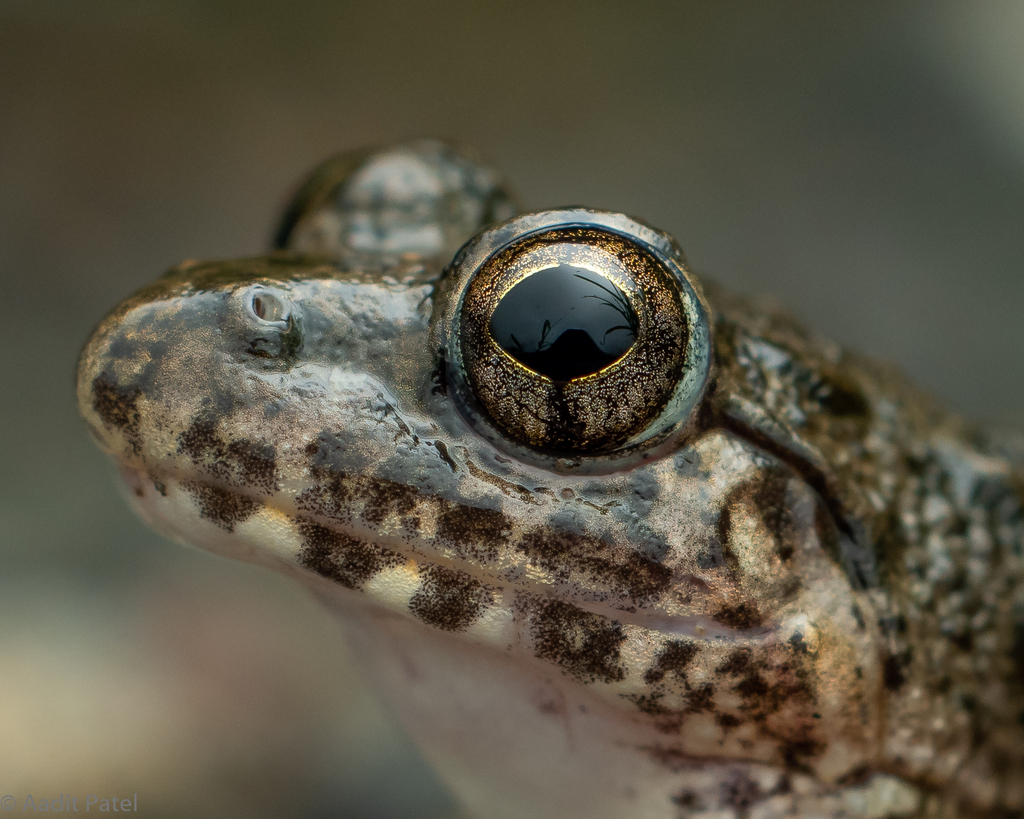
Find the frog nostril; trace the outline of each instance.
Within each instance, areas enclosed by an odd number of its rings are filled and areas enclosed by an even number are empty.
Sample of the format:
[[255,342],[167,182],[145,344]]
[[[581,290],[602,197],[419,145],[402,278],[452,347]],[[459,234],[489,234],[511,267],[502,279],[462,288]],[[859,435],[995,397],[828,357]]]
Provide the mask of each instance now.
[[238,294],[246,324],[241,336],[248,341],[247,351],[258,358],[288,361],[298,350],[302,343],[302,334],[300,310],[286,295],[276,292],[266,285],[256,285]]
[[284,321],[288,318],[288,311],[283,301],[271,293],[264,291],[257,291],[252,294],[250,306],[252,312],[259,320],[274,323]]

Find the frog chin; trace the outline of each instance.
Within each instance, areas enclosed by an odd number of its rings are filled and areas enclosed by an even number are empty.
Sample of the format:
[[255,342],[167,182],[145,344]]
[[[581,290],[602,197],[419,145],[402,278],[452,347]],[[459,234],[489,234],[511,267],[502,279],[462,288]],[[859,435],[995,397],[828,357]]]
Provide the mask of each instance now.
[[[183,476],[123,465],[121,473],[130,503],[147,523],[170,538],[220,555],[262,565],[297,579],[333,608],[357,639],[396,642],[409,647],[438,644],[446,649],[424,654],[423,664],[452,651],[466,663],[480,657],[481,669],[499,663],[486,675],[501,701],[502,680],[521,671],[531,679],[543,679],[590,711],[605,713],[612,724],[630,726],[616,741],[633,750],[669,769],[701,759],[779,765],[786,747],[811,748],[816,752],[808,765],[822,781],[831,782],[869,762],[872,752],[861,724],[872,725],[875,700],[856,678],[827,621],[813,622],[798,605],[758,633],[717,628],[724,633],[708,634],[709,621],[697,616],[678,621],[619,611],[536,588],[487,580],[384,541],[365,540],[280,508],[272,501]],[[776,692],[776,709],[762,720],[744,720],[743,701],[735,692],[746,680],[750,686]],[[719,702],[718,709],[691,708],[692,686],[679,676],[679,669]],[[850,741],[842,734],[825,745],[819,738],[818,724],[849,728]],[[733,715],[734,731],[718,717],[723,711]],[[401,685],[390,699],[400,711]],[[420,717],[410,713],[406,724],[414,725]],[[394,681],[394,667],[383,672]],[[808,679],[818,691],[811,697]]]
[[294,534],[293,522],[285,513],[259,499],[196,480],[186,480],[155,470],[145,470],[122,462],[119,466],[122,492],[131,507],[149,526],[170,540],[234,559],[266,566],[284,572],[293,565],[301,545]]

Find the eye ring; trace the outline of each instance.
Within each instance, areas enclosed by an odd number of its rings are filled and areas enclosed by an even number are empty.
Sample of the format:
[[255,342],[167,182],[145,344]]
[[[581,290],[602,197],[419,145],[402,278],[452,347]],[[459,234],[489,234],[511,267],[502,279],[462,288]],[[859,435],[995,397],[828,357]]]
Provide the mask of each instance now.
[[[577,209],[525,214],[481,233],[463,247],[439,283],[435,297],[435,341],[445,358],[451,391],[463,415],[484,436],[517,456],[560,470],[615,468],[614,461],[686,434],[696,422],[696,410],[706,387],[711,359],[710,313],[697,284],[687,272],[682,252],[670,237],[622,214]],[[621,343],[594,366],[569,362],[565,373],[541,366],[543,341],[533,350],[514,347],[495,335],[495,319],[500,307],[532,280],[561,269],[561,280],[585,279],[598,290],[576,298],[578,306],[592,295],[619,314],[621,321],[603,333],[633,331],[632,343]],[[593,348],[601,339],[600,326],[592,323],[586,345]],[[579,356],[584,347],[561,345],[566,357]],[[544,311],[545,287],[537,285],[538,309]],[[536,325],[540,318],[528,316],[518,326]],[[580,324],[579,310],[562,328]],[[557,344],[579,329],[558,336]]]

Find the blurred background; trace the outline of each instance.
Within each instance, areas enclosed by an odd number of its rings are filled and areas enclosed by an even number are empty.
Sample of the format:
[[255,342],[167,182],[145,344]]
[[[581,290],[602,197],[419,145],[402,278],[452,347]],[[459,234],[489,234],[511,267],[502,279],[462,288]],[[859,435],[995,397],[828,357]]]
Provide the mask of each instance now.
[[264,249],[286,196],[315,163],[338,150],[417,135],[449,136],[476,146],[511,179],[528,208],[578,203],[637,214],[678,237],[696,270],[741,291],[772,294],[812,325],[865,352],[899,362],[920,383],[965,414],[1024,427],[1024,4],[1012,1],[828,4],[785,2],[510,3],[338,2],[0,0],[0,262],[6,343],[0,421],[0,794],[43,796],[138,793],[139,813],[151,817],[449,817],[453,806],[408,742],[363,688],[327,615],[284,578],[166,543],[136,521],[118,495],[113,471],[89,439],[73,405],[73,370],[78,349],[97,320],[122,297],[184,258],[248,255]]

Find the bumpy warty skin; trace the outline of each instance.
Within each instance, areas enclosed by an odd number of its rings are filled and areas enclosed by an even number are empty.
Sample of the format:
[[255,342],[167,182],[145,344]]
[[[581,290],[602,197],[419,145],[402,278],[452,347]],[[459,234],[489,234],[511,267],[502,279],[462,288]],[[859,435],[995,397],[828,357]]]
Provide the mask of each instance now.
[[[768,303],[731,296],[703,280],[714,354],[706,391],[686,434],[604,470],[553,470],[512,456],[480,435],[450,394],[446,363],[427,339],[448,292],[438,257],[352,251],[330,260],[287,255],[184,265],[123,302],[100,324],[82,353],[78,381],[80,409],[98,443],[117,460],[140,515],[169,536],[293,575],[337,610],[378,687],[470,812],[484,817],[875,816],[1007,817],[1024,813],[1024,482],[1008,441],[966,425],[907,384],[899,372],[844,352]],[[285,319],[253,315],[254,296],[283,307]]]

